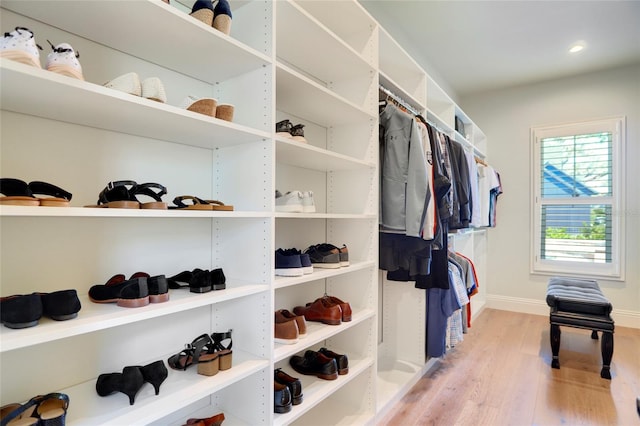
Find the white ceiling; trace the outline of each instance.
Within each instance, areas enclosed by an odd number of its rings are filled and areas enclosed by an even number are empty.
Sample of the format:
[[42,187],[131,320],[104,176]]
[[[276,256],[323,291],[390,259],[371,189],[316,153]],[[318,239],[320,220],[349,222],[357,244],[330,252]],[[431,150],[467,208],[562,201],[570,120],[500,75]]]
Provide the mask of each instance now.
[[[443,80],[459,97],[471,93],[530,83],[640,62],[640,1],[497,1],[359,0],[364,7],[414,58],[426,71]],[[586,49],[577,54],[568,54],[568,48],[579,39],[586,43]]]

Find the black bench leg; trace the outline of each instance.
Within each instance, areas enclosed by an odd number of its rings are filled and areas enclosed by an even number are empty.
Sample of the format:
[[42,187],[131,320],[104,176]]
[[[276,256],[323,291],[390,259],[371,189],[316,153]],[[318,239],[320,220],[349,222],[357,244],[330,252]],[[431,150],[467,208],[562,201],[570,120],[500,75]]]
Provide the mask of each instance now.
[[550,331],[550,340],[552,352],[552,365],[551,363],[552,368],[560,369],[559,360],[560,336],[561,334],[559,325],[551,324]]
[[602,334],[601,351],[602,355],[603,365],[601,372],[601,377],[607,379],[611,380],[610,370],[610,366],[612,358],[614,345],[613,340],[613,333],[609,332],[603,332]]
[[598,335],[596,330],[593,330],[591,336],[592,339],[597,340],[598,340]]

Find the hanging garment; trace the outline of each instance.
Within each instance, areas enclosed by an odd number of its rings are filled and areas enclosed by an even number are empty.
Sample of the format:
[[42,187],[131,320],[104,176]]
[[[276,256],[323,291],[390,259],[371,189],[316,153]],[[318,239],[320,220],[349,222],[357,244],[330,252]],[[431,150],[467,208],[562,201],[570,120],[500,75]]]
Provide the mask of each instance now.
[[479,226],[481,212],[480,207],[478,180],[478,169],[473,152],[465,151],[467,162],[469,169],[469,181],[471,194],[470,195],[470,208],[471,212],[470,223],[470,227],[478,227]]
[[426,309],[426,331],[427,335],[426,344],[426,353],[427,357],[442,357],[446,352],[446,339],[448,319],[459,308],[453,291],[436,288],[433,288],[426,291],[427,298]]
[[464,149],[461,144],[451,139],[447,135],[446,139],[449,149],[449,156],[454,185],[453,210],[453,214],[450,220],[450,229],[455,229],[468,228],[470,219],[470,194],[469,169]]
[[380,224],[382,230],[404,231],[407,236],[420,237],[424,208],[427,202],[428,190],[428,175],[426,169],[426,160],[416,123],[412,116],[399,110],[394,104],[387,104],[380,115],[380,123],[384,128],[384,138],[381,138],[380,157],[380,198]]

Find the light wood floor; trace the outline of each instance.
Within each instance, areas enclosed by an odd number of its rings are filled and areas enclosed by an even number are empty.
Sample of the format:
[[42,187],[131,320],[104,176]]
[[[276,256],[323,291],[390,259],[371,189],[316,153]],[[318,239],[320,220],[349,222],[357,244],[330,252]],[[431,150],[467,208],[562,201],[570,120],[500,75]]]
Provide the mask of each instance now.
[[600,378],[601,361],[600,340],[591,340],[589,331],[561,326],[560,369],[552,369],[548,317],[487,309],[475,319],[464,341],[439,361],[381,421],[379,425],[436,425],[440,426],[461,425],[640,425],[640,418],[636,411],[636,397],[640,395],[640,330],[615,326],[612,381]]

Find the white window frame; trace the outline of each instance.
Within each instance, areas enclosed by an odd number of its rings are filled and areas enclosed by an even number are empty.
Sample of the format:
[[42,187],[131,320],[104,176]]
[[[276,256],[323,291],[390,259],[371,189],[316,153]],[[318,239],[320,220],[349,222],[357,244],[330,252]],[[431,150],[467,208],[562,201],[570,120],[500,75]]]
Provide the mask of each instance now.
[[[624,224],[625,173],[624,166],[626,139],[626,118],[621,116],[567,124],[531,127],[531,168],[532,222],[530,227],[531,239],[531,273],[548,275],[565,274],[576,276],[591,277],[595,276],[613,280],[624,280],[625,239]],[[542,210],[541,187],[541,163],[540,141],[547,138],[570,136],[610,131],[612,135],[612,195],[610,203],[612,207],[612,262],[604,264],[540,259],[541,243],[541,214]],[[585,197],[584,199],[578,198],[571,204],[593,204],[595,200]]]

